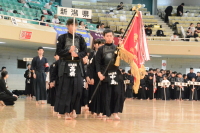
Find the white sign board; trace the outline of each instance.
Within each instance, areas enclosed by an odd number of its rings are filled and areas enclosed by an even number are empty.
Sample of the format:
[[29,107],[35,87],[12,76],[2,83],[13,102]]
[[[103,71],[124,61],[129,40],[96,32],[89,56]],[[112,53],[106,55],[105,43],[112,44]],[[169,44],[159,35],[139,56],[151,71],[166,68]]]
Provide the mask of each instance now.
[[57,15],[60,16],[73,17],[80,18],[91,19],[92,17],[92,10],[84,9],[71,8],[65,7],[57,7]]
[[199,87],[200,83],[200,82],[196,82],[188,81],[188,85],[198,85]]
[[13,24],[14,25],[18,26],[18,24],[16,18],[13,18],[12,16],[11,20]]
[[33,58],[23,58],[23,61],[30,61],[31,62]]

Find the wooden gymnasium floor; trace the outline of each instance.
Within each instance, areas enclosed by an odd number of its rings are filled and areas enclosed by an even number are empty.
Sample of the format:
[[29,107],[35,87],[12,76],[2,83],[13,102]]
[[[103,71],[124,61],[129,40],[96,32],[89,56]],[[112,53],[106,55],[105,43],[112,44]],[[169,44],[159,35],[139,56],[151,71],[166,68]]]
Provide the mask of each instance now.
[[107,121],[94,118],[86,112],[81,115],[75,120],[64,120],[64,118],[59,119],[56,115],[52,113],[50,105],[42,105],[36,106],[35,102],[27,99],[19,99],[13,107],[4,107],[0,106],[0,133],[200,133],[200,102],[182,101],[183,102],[173,101],[154,101],[126,100],[124,108],[124,112],[120,115],[122,120],[118,121]]

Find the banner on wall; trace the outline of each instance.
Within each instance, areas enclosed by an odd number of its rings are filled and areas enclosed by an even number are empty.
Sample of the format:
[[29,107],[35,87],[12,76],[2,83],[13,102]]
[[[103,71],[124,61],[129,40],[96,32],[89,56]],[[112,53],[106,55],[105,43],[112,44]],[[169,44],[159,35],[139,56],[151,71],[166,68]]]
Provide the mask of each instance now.
[[92,31],[90,31],[90,33],[94,40],[98,39],[102,39],[103,37],[104,36],[100,33]]
[[[97,39],[102,39],[103,38],[103,34],[101,33],[96,32],[92,31],[90,31],[90,33],[94,40]],[[117,45],[118,45],[118,43],[121,38],[122,37],[114,37],[114,44]]]
[[[84,38],[87,45],[88,46],[90,46],[90,36],[87,32],[86,30],[77,30],[76,33],[81,34],[83,38]],[[57,33],[57,37],[63,34],[67,33],[68,29],[66,27],[62,27],[54,26],[54,30],[55,29]]]
[[167,63],[166,60],[162,60],[162,69],[165,70],[166,70]]

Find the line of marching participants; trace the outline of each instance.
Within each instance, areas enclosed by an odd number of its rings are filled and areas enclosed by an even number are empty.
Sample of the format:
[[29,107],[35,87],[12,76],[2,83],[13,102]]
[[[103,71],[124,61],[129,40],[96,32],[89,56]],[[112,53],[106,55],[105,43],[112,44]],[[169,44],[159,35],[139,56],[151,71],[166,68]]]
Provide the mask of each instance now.
[[[132,88],[133,82],[129,82],[131,83],[125,85],[126,91],[125,95],[127,99],[153,100],[151,99],[158,100],[191,100],[189,101],[196,100],[194,101],[200,100],[200,82],[200,72],[197,72],[197,76],[193,71],[193,68],[190,68],[190,73],[186,74],[177,73],[176,71],[173,72],[169,70],[161,70],[157,68],[158,69],[148,69],[150,70],[146,72],[146,75],[144,79],[141,79],[138,94],[134,93],[131,88]],[[125,73],[122,69],[123,76],[127,78],[124,79],[127,79],[130,74]],[[187,82],[189,81],[190,83]],[[193,84],[196,83],[198,84]]]
[[[104,39],[98,39],[94,41],[93,48],[92,52],[87,52],[87,47],[84,38],[79,34],[75,34],[74,39],[74,46],[73,43],[73,34],[77,28],[77,21],[75,21],[75,30],[74,27],[73,19],[69,19],[67,22],[68,33],[59,36],[57,42],[56,52],[54,57],[57,61],[50,65],[49,82],[48,98],[48,102],[54,109],[57,113],[60,118],[63,114],[66,120],[70,120],[76,118],[81,112],[81,107],[83,106],[90,111],[92,115],[94,115],[99,118],[112,119],[120,119],[118,113],[122,113],[125,98],[124,81],[123,76],[118,67],[114,65],[116,58],[117,46],[113,44],[114,34],[112,30],[105,30],[103,33]],[[99,82],[101,83],[97,88]],[[118,43],[121,44],[121,41]]]

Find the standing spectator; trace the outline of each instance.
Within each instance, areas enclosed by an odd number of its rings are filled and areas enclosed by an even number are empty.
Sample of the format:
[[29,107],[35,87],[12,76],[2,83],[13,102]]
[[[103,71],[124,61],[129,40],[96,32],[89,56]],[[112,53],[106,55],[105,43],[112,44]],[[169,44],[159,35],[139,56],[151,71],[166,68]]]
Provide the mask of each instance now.
[[193,72],[193,68],[190,68],[190,73],[187,74],[187,78],[191,81],[192,81],[192,78],[196,78],[196,74]]
[[61,23],[60,22],[57,15],[54,15],[54,18],[52,19],[52,23],[57,24]]
[[179,38],[175,32],[171,37],[170,40],[173,41],[178,41],[178,37]]
[[145,30],[145,32],[147,36],[151,36],[152,34],[152,30],[150,26],[148,26]]
[[186,4],[183,3],[177,7],[177,16],[183,16],[183,6]]
[[123,6],[124,8],[123,3],[124,2],[120,2],[120,5],[117,6],[117,10],[123,10]]
[[45,4],[44,8],[46,8],[49,15],[53,15],[52,14],[51,10],[50,12],[51,6],[53,4],[50,0],[50,2]]
[[172,10],[173,12],[173,7],[172,6],[168,6],[165,10],[166,15],[165,16],[165,22],[168,23],[169,22],[169,18],[167,17],[171,16]]

